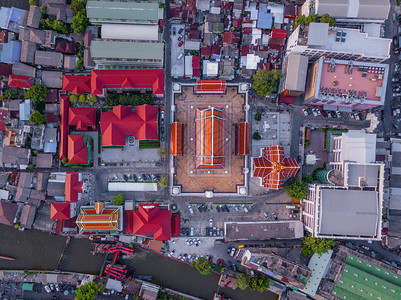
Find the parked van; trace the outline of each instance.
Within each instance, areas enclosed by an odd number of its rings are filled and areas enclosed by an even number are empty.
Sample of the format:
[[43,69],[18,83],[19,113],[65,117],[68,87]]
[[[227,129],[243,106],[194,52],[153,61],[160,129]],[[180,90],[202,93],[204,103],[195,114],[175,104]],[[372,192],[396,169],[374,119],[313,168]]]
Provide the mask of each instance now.
[[297,207],[294,205],[286,205],[286,208],[289,209],[294,209]]

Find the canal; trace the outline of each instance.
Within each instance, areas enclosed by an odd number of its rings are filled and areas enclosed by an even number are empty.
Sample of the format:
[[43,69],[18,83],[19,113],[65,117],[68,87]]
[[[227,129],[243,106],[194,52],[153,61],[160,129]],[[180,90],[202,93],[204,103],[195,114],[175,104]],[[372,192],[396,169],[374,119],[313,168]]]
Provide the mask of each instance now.
[[[50,235],[49,233],[31,230],[21,231],[10,226],[0,225],[0,254],[16,257],[15,261],[0,260],[0,269],[22,269],[53,270],[57,267],[60,256],[64,248],[66,241],[66,237]],[[152,275],[154,282],[162,286],[177,290],[204,299],[211,299],[217,288],[219,276],[215,274],[204,276],[199,273],[196,269],[185,264],[141,249],[136,249],[132,259],[123,261],[126,265],[134,269],[137,274]],[[90,254],[91,241],[86,239],[72,239],[65,252],[65,258],[59,269],[67,271],[98,274],[104,259],[102,255],[94,256]],[[274,294],[268,292],[261,294],[256,292],[226,289],[221,288],[220,290],[234,299],[261,300],[277,299]]]

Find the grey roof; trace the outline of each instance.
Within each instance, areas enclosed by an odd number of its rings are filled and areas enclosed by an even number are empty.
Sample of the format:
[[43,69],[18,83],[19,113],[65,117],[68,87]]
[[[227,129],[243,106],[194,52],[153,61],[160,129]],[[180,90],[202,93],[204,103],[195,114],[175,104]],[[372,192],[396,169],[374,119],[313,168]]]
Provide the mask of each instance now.
[[35,78],[36,74],[36,68],[33,67],[22,63],[14,63],[12,66],[12,74],[15,75],[26,76]]
[[305,90],[306,79],[308,68],[308,57],[298,54],[291,54],[287,56],[287,64],[285,81],[284,85],[284,89],[291,91],[304,92]]
[[28,63],[32,64],[34,59],[34,55],[36,48],[36,44],[32,42],[28,41],[23,41],[22,44],[21,48],[21,52],[20,61],[24,63]]
[[94,67],[95,65],[95,64],[90,54],[90,49],[86,49],[88,48],[84,49],[84,66],[87,67]]
[[24,41],[29,41],[40,44],[45,44],[46,42],[46,31],[37,29],[29,28],[21,28],[19,32],[19,40]]
[[50,196],[57,196],[64,197],[65,195],[65,183],[61,182],[56,182],[50,181],[52,182],[48,182],[47,191],[47,195]]
[[316,13],[320,16],[326,13],[335,18],[351,18],[374,19],[387,19],[389,14],[390,6],[390,0],[358,0],[354,1],[348,0],[316,0]]
[[57,141],[57,128],[46,128],[45,131],[44,138],[44,142],[52,142]]
[[52,154],[48,153],[40,153],[37,155],[36,162],[36,167],[39,168],[52,168],[53,158]]
[[379,171],[379,166],[377,165],[369,165],[351,164],[347,164],[348,173],[348,177],[344,179],[346,179],[346,185],[353,186],[358,186],[359,184],[360,178],[364,178],[364,181],[367,187],[375,187],[378,185]]
[[61,53],[48,51],[44,51],[36,50],[35,53],[35,63],[38,65],[48,66],[52,67],[61,68],[63,65],[63,54]]
[[87,15],[91,23],[98,22],[105,23],[103,22],[116,23],[147,23],[154,24],[158,22],[159,16],[159,6],[157,2],[131,2],[115,1],[111,2],[107,1],[93,1],[89,0],[86,5]]
[[401,167],[401,152],[393,152],[392,155],[392,166],[395,167]]
[[328,23],[310,23],[309,26],[308,39],[307,43],[308,45],[319,46],[325,46],[327,42],[329,25]]
[[31,5],[30,7],[28,16],[27,21],[27,26],[37,28],[39,27],[39,25],[42,14],[39,7],[37,6]]
[[18,205],[7,201],[0,201],[0,223],[3,224],[12,226],[13,225],[15,216],[18,209]]
[[21,172],[19,177],[18,186],[19,187],[27,188],[31,188],[33,180],[33,173],[27,172]]
[[6,102],[6,104],[10,112],[15,111],[19,111],[21,100],[10,100]]
[[158,60],[162,61],[164,56],[164,43],[160,42],[149,42],[143,41],[139,42],[135,41],[117,40],[93,40],[90,47],[91,51],[91,55],[94,60],[103,58],[110,59],[120,59],[143,60]]
[[2,158],[4,164],[9,164],[28,165],[29,163],[30,149],[24,148],[19,148],[10,146],[7,146],[3,147],[3,154]]
[[20,223],[24,228],[31,229],[33,224],[36,212],[36,207],[31,205],[24,205],[24,206],[21,213],[20,219]]
[[54,71],[42,71],[42,82],[46,87],[51,88],[62,88],[62,78],[63,74],[62,72]]
[[32,190],[30,188],[18,187],[17,186],[15,197],[15,201],[19,202],[23,202],[23,203],[27,202],[30,196],[30,194]]
[[397,175],[393,174],[391,176],[390,182],[390,186],[393,187],[401,188],[401,175]]
[[378,192],[374,191],[336,189],[329,188],[325,189],[321,189],[320,201],[320,211],[318,229],[319,235],[340,235],[355,236],[374,237],[378,234],[379,220],[381,217],[381,212],[379,212],[379,199]]
[[64,69],[71,69],[71,70],[76,68],[76,66],[77,56],[73,55],[65,55],[64,58]]
[[47,187],[48,181],[48,179],[50,175],[50,173],[40,172],[37,174],[37,178],[36,189],[38,190],[45,191]]

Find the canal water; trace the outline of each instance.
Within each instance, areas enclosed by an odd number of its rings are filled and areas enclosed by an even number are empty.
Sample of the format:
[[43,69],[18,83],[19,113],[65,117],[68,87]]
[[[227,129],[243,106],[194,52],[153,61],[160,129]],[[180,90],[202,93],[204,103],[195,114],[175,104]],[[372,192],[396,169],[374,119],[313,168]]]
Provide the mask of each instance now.
[[[22,269],[53,270],[57,267],[59,259],[66,243],[66,237],[51,235],[49,233],[32,230],[20,231],[10,226],[0,225],[0,254],[16,257],[15,261],[0,260],[0,269]],[[132,259],[123,261],[126,265],[134,269],[137,274],[152,275],[154,282],[162,286],[177,290],[204,299],[212,299],[214,293],[218,288],[217,284],[220,277],[216,274],[203,276],[194,268],[186,264],[140,249],[136,249]],[[91,247],[90,239],[72,239],[66,250],[63,262],[60,269],[66,271],[99,274],[104,259],[102,255],[95,256],[90,253]],[[274,294],[266,292],[262,294],[256,292],[226,289],[221,288],[220,290],[234,299],[260,300],[259,299],[269,300],[277,299]]]

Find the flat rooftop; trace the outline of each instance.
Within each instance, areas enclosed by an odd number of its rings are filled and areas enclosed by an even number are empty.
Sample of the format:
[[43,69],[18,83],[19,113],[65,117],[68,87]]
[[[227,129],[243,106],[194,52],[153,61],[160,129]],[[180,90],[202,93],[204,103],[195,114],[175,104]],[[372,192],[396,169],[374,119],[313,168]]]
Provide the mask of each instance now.
[[378,230],[381,220],[381,212],[379,212],[379,193],[375,191],[338,189],[328,188],[320,188],[319,203],[320,209],[318,221],[318,235],[334,235],[364,237],[375,237],[379,234]]
[[351,186],[358,186],[360,183],[360,181],[363,181],[366,187],[371,187],[375,188],[378,186],[378,182],[380,166],[376,164],[377,165],[355,164],[348,164],[346,176],[345,181],[346,179],[346,185]]
[[224,222],[225,230],[225,240],[228,241],[244,240],[251,239],[260,240],[275,239],[279,238],[283,239],[288,238],[299,238],[303,237],[303,223],[300,221],[280,221],[276,222]]

